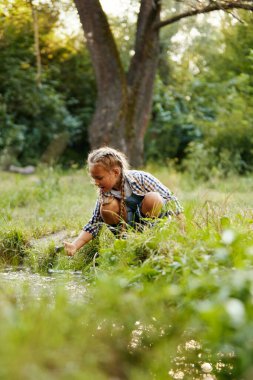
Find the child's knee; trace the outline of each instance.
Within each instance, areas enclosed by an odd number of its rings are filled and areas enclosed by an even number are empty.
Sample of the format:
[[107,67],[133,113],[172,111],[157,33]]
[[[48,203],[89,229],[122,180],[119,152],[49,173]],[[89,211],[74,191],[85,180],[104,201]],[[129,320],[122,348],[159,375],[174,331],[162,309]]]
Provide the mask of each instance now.
[[141,213],[148,217],[157,217],[160,215],[162,208],[164,204],[164,201],[160,194],[157,192],[150,192],[145,195],[143,200],[142,202]]
[[100,211],[102,218],[106,224],[115,224],[119,223],[120,219],[120,201],[114,198],[110,203],[103,205],[101,205]]

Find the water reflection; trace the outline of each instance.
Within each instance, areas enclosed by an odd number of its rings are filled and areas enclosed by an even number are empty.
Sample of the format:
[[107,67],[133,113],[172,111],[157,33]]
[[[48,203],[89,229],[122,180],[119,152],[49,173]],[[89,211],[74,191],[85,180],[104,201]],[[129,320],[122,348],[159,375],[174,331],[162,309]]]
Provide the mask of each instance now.
[[55,271],[51,270],[47,275],[41,275],[37,273],[32,273],[29,269],[21,267],[19,268],[7,267],[0,271],[0,292],[14,296],[17,300],[23,297],[24,290],[33,298],[39,300],[46,295],[53,299],[57,291],[65,290],[70,302],[84,302],[87,289],[87,281],[81,272],[59,271]]

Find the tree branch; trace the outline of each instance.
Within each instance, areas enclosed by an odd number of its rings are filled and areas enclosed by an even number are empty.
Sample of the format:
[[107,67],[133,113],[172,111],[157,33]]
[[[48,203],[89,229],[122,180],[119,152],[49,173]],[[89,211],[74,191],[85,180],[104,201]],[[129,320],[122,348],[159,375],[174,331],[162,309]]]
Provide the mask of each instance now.
[[165,26],[176,22],[184,18],[195,16],[199,14],[209,13],[215,11],[221,10],[224,11],[232,9],[242,9],[250,11],[253,11],[253,1],[251,0],[242,1],[244,0],[241,1],[212,1],[208,4],[210,5],[200,7],[195,9],[190,9],[177,15],[176,15],[158,23],[154,26],[155,29],[159,29]]

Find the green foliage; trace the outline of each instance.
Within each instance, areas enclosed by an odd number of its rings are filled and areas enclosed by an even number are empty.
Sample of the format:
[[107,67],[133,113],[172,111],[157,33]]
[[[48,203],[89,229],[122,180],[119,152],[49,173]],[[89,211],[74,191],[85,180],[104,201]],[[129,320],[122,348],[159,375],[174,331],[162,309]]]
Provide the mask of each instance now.
[[26,235],[20,230],[15,229],[7,231],[6,233],[1,232],[0,237],[0,256],[1,264],[6,264],[17,265],[22,264],[24,256],[25,256],[25,252],[28,246],[28,241]]
[[[79,127],[79,122],[72,117],[66,109],[62,100],[58,94],[51,88],[43,85],[39,90],[34,83],[27,83],[27,87],[23,82],[23,87],[19,89],[22,91],[18,94],[16,86],[14,82],[13,88],[9,87],[9,96],[14,98],[14,93],[17,98],[22,97],[20,108],[16,105],[15,110],[11,108],[11,103],[8,98],[4,100],[9,104],[8,114],[3,115],[2,124],[1,147],[10,150],[18,160],[20,160],[23,164],[36,163],[52,140],[60,133]],[[12,123],[9,114],[15,113],[20,120],[14,119]],[[19,84],[22,85],[18,77]],[[22,119],[23,124],[20,124]]]
[[[152,229],[147,226],[142,233],[129,231],[126,239],[116,239],[105,229],[97,240],[88,245],[73,258],[69,258],[62,252],[56,252],[56,235],[50,240],[48,234],[54,232],[52,221],[58,219],[58,230],[66,230],[71,240],[71,230],[80,228],[87,217],[92,197],[87,180],[80,171],[64,173],[54,170],[47,170],[40,173],[41,178],[29,178],[3,173],[1,184],[1,219],[0,254],[3,259],[3,252],[14,257],[21,254],[28,283],[25,287],[17,285],[17,277],[6,285],[9,273],[0,274],[0,333],[1,337],[0,354],[0,377],[4,379],[29,378],[63,378],[106,379],[114,377],[121,379],[174,379],[182,372],[185,379],[202,378],[208,370],[219,380],[231,378],[251,380],[252,362],[252,327],[253,251],[252,214],[250,209],[253,205],[251,177],[224,181],[218,181],[193,187],[179,174],[174,174],[174,181],[181,190],[183,203],[186,210],[186,234],[182,233],[176,219],[160,221]],[[8,210],[17,187],[19,191],[11,210],[12,220],[2,220]],[[28,188],[29,201],[22,204],[21,191]],[[76,298],[79,286],[83,286],[84,278],[87,282],[81,298]],[[29,277],[28,267],[44,274],[41,278],[36,274]],[[68,274],[77,271],[79,276],[74,285]],[[170,177],[166,168],[154,175]],[[35,223],[42,217],[40,235]],[[40,292],[34,292],[36,278],[39,283]],[[48,210],[48,219],[42,212],[42,208]],[[58,275],[58,287],[55,292],[56,279]],[[51,284],[49,288],[45,286],[44,280]],[[64,288],[73,289],[70,295]],[[47,192],[48,196],[41,197],[43,192]],[[15,265],[21,261],[13,260]],[[84,275],[80,280],[80,272]]]
[[49,81],[54,87],[58,94],[64,94],[65,106],[72,117],[75,118],[75,125],[68,129],[69,137],[69,143],[63,158],[62,162],[68,165],[70,161],[83,163],[83,157],[87,154],[89,149],[88,140],[88,127],[95,108],[96,96],[96,87],[94,74],[87,50],[83,48],[83,41],[80,37],[75,39],[71,38],[65,42],[63,46],[58,46],[53,52],[53,56],[47,64],[48,68],[47,76]]
[[192,141],[200,138],[201,133],[197,126],[193,124],[186,98],[181,94],[175,92],[175,88],[172,86],[165,86],[159,77],[157,77],[154,99],[153,110],[153,115],[151,124],[145,137],[146,145],[146,159],[148,160],[161,161],[170,158],[180,160],[184,157],[187,145]]
[[87,145],[87,127],[94,107],[95,89],[93,72],[86,52],[82,52],[80,47],[74,49],[72,40],[62,41],[56,38],[55,31],[59,16],[58,8],[48,4],[37,6],[39,30],[40,51],[42,66],[41,85],[36,79],[37,69],[34,51],[34,39],[31,9],[27,1],[17,0],[15,2],[3,4],[3,32],[0,39],[1,58],[0,71],[0,141],[1,163],[3,167],[8,167],[11,163],[36,164],[52,141],[65,132],[69,142],[69,161],[72,157],[77,158],[74,150],[80,144]]
[[[252,67],[250,61],[253,32],[251,20],[251,16],[241,15],[245,23],[241,24],[231,25],[231,20],[225,18],[223,33],[220,43],[223,48],[217,49],[217,37],[212,41],[212,36],[209,45],[216,49],[216,60],[213,59],[213,50],[200,50],[203,42],[201,38],[194,48],[195,52],[201,51],[203,55],[194,60],[198,67],[198,71],[190,85],[189,94],[193,106],[192,111],[194,122],[202,132],[203,138],[199,144],[191,144],[188,149],[189,157],[185,167],[194,174],[194,178],[201,177],[209,178],[215,173],[221,176],[226,176],[234,172],[241,174],[252,171],[253,159],[252,111],[253,107],[252,98],[253,87],[252,76]],[[240,58],[242,54],[246,60]]]
[[[244,174],[253,170],[253,137],[251,123],[253,116],[252,109],[250,105],[252,88],[250,84],[250,78],[248,74],[240,74],[239,76],[222,83],[219,87],[220,89],[217,99],[218,102],[215,108],[213,120],[209,120],[202,117],[202,131],[204,138],[202,142],[192,143],[188,146],[188,157],[185,163],[186,170],[194,175],[194,178],[202,177],[209,178],[215,174],[222,176],[226,176],[235,173]],[[198,90],[203,90],[203,85],[201,86]]]
[[[9,302],[6,293],[2,294],[2,302],[15,319],[15,330],[9,318],[1,317],[1,327],[6,351],[1,354],[1,361],[4,375],[10,377],[24,370],[30,362],[30,354],[34,349],[34,335],[38,328],[40,332],[36,338],[36,352],[32,357],[34,371],[48,377],[57,370],[64,376],[79,376],[83,371],[88,374],[95,373],[97,378],[103,379],[116,374],[122,378],[168,378],[168,373],[186,372],[186,378],[191,378],[204,372],[200,369],[206,361],[212,365],[212,373],[222,379],[230,377],[241,378],[251,366],[252,350],[245,337],[251,332],[252,307],[251,302],[252,270],[243,269],[252,265],[252,255],[245,249],[253,244],[252,237],[249,241],[245,235],[236,235],[227,229],[211,238],[215,230],[213,224],[197,233],[189,224],[189,236],[181,238],[174,223],[163,228],[163,237],[166,241],[159,241],[161,230],[154,231],[152,240],[148,238],[149,232],[145,235],[150,256],[142,262],[133,260],[137,253],[136,247],[140,242],[144,243],[144,235],[125,241],[115,241],[112,247],[111,255],[120,259],[108,261],[109,255],[101,251],[96,283],[88,289],[92,297],[79,304],[72,304],[59,293],[53,301],[45,297],[35,303],[27,293],[23,291],[21,311],[17,301]],[[7,354],[19,352],[21,342],[23,348],[22,363],[19,355],[13,355],[12,366],[7,365]],[[160,245],[167,243],[167,248],[161,256]],[[71,344],[71,353],[66,354]],[[130,252],[132,241],[134,252]]]
[[[253,113],[252,94],[253,90],[252,75],[252,41],[253,37],[252,16],[246,13],[240,13],[243,23],[235,22],[232,18],[224,17],[220,29],[209,23],[207,18],[196,22],[185,20],[181,30],[185,38],[184,50],[181,58],[175,57],[175,52],[182,50],[182,43],[172,41],[169,47],[170,54],[167,58],[167,71],[170,75],[170,81],[161,75],[156,81],[153,109],[153,117],[146,138],[146,157],[150,159],[167,161],[167,159],[183,162],[181,168],[188,171],[195,178],[209,178],[215,176],[223,177],[235,173],[244,174],[252,171],[253,148],[252,125]],[[191,33],[196,36],[187,38]]]

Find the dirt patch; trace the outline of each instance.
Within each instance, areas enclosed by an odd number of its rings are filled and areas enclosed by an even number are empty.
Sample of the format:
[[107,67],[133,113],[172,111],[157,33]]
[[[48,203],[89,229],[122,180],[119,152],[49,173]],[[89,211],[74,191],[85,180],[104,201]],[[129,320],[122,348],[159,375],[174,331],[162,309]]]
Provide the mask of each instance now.
[[77,236],[75,232],[70,233],[70,232],[65,230],[61,230],[52,234],[43,236],[37,239],[32,239],[30,242],[31,246],[45,245],[48,244],[52,242],[54,242],[56,246],[60,246],[63,245],[63,241],[65,240],[72,239]]

